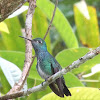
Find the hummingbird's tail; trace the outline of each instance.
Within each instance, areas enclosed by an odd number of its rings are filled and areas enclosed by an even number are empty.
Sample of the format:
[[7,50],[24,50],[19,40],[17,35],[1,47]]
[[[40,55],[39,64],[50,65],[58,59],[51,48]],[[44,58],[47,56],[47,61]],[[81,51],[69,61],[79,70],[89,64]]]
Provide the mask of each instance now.
[[[66,96],[71,96],[71,94],[66,85],[65,84],[64,77],[62,76],[57,79],[56,80],[56,81],[50,84],[49,85],[53,92],[57,95],[61,97],[64,97],[64,93]],[[58,72],[59,71],[59,67],[53,67],[52,62],[51,65],[51,69],[53,73],[54,74]]]
[[62,77],[57,79],[56,82],[57,85],[60,93],[60,94],[64,95],[62,96],[63,98],[65,93],[66,96],[71,96],[71,94],[66,85],[65,86],[65,82],[63,76]]
[[71,96],[71,94],[66,85],[65,84],[64,80],[61,78],[59,78],[56,80],[57,81],[50,84],[49,85],[49,86],[55,94],[61,97],[64,97],[64,93],[66,96]]
[[49,86],[53,92],[57,95],[61,97],[64,97],[64,95],[60,93],[55,83],[54,82],[50,84],[49,85]]
[[67,96],[71,96],[71,94],[66,85],[65,84],[64,82],[63,84],[64,88],[63,89],[64,94]]

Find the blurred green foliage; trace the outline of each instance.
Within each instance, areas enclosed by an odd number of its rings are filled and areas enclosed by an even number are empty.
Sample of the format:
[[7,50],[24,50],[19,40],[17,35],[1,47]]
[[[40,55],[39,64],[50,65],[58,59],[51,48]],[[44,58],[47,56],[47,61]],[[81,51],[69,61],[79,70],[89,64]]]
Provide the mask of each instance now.
[[[43,97],[41,100],[48,100],[46,99],[50,100],[52,99],[53,100],[94,100],[92,99],[97,100],[99,100],[100,98],[99,93],[100,93],[99,89],[93,88],[87,87],[89,88],[83,87],[77,87],[73,88],[70,88],[70,91],[72,91],[72,95],[74,96],[70,96],[63,98],[61,98],[52,93],[50,93]],[[92,95],[91,96],[91,94],[92,94]]]
[[[100,0],[86,0],[87,5],[85,6],[88,8],[87,12],[89,13],[90,19],[87,19],[83,13],[81,11],[85,9],[80,8],[79,10],[78,6],[76,6],[77,2],[80,3],[80,1],[78,0],[59,0],[59,2],[51,29],[46,39],[48,50],[52,55],[56,57],[57,60],[63,68],[69,65],[74,61],[83,56],[91,49],[89,48],[93,49],[98,46],[100,45],[99,35],[100,15]],[[22,70],[23,68],[25,56],[25,43],[23,39],[19,38],[19,35],[24,35],[25,33],[25,22],[27,10],[21,14],[12,18],[8,19],[7,19],[1,23],[0,24],[0,57],[1,57],[15,64]],[[68,98],[71,100],[77,96],[79,99],[82,95],[84,99],[86,97],[93,99],[94,95],[98,97],[100,100],[100,96],[97,96],[100,92],[94,88],[99,88],[100,86],[98,85],[100,82],[98,82],[96,85],[95,82],[89,82],[83,81],[86,80],[93,80],[95,79],[99,81],[100,80],[100,72],[95,73],[93,76],[86,78],[83,80],[82,75],[91,72],[91,68],[95,65],[99,63],[100,55],[99,55],[94,58],[81,65],[79,68],[73,70],[65,75],[64,76],[66,83],[67,86],[71,88],[70,90],[73,96]],[[54,4],[55,0],[38,0],[37,3],[37,7],[34,14],[32,25],[32,32],[33,38],[39,37],[43,38],[45,34],[49,24],[54,8]],[[32,66],[27,80],[28,86],[28,88],[30,88],[37,85],[42,83],[44,81],[38,74],[36,70],[36,62],[37,64],[36,58]],[[39,99],[43,100],[47,99],[51,97],[52,97],[53,100],[56,97],[54,93],[49,93],[52,91],[48,88],[45,89],[47,90],[37,92],[25,97],[17,99],[20,100],[35,100]],[[0,70],[0,91],[2,95],[8,92],[10,88],[11,88],[4,75],[1,69]],[[78,95],[77,91],[81,91]],[[33,51],[33,56],[34,54],[34,49]],[[87,88],[87,87],[91,87],[92,88]],[[89,95],[92,93],[92,96]],[[24,5],[28,5],[27,3]],[[66,100],[67,96],[66,98],[63,100]],[[61,98],[57,98],[57,100],[59,99]],[[80,74],[80,77],[76,77],[79,76]],[[90,5],[92,6],[87,6]],[[72,88],[75,87],[77,88]]]

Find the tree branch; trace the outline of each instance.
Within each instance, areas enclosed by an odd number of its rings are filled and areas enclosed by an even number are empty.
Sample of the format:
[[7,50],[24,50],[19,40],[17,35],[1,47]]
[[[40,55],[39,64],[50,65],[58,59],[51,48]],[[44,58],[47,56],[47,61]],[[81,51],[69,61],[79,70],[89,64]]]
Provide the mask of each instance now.
[[[14,85],[14,86],[10,91],[9,93],[8,91],[9,94],[13,92],[21,90],[23,86],[28,75],[31,63],[32,53],[32,46],[30,41],[26,40],[25,39],[26,43],[26,48],[25,57],[25,61],[22,74],[20,79],[18,83]],[[32,1],[34,0],[29,0],[29,8],[26,16],[26,20],[25,27],[26,37],[31,39],[32,37],[32,21],[33,15],[35,11],[36,4],[36,0]]]
[[43,39],[45,40],[46,36],[47,36],[52,24],[55,14],[58,2],[58,0],[56,0],[56,2],[55,6],[51,20],[47,30]]
[[82,64],[90,59],[91,59],[99,54],[100,54],[100,47],[98,47],[94,50],[90,51],[82,57],[75,61],[70,65],[60,71],[53,75],[49,78],[48,79],[47,81],[43,82],[44,83],[37,86],[31,88],[26,91],[21,91],[15,92],[11,94],[8,94],[4,96],[0,97],[0,100],[10,99],[19,97],[24,96],[26,96],[30,94],[31,93],[39,91],[45,89],[47,86],[58,78],[65,74],[73,69],[77,68]]

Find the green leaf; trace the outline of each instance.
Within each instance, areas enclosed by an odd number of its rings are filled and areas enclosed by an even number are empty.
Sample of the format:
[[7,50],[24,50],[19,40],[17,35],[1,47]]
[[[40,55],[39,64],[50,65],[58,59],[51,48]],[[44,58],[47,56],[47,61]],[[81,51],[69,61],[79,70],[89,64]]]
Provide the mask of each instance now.
[[85,1],[81,1],[77,3],[75,3],[75,5],[78,9],[80,12],[81,14],[82,12],[82,14],[85,18],[89,20],[90,18],[88,10],[87,5]]
[[75,20],[75,21],[77,28],[79,38],[83,45],[84,45],[91,48],[99,46],[99,30],[97,17],[96,13],[96,9],[94,7],[90,6],[87,7],[88,9],[87,13],[88,11],[89,13],[90,19],[87,19],[84,15],[84,13],[83,15],[81,11],[80,13],[80,8],[81,9],[83,9],[83,7],[78,8],[78,5],[75,4],[74,6]]
[[23,33],[21,31],[21,27],[19,21],[17,17],[13,17],[15,18],[7,19],[4,21],[6,24],[8,28],[9,32],[9,34],[5,33],[6,32],[1,32],[1,35],[3,39],[0,41],[4,41],[3,42],[6,48],[6,50],[11,50],[20,51],[24,51],[25,48],[24,39],[21,39],[19,36]]
[[1,84],[0,89],[0,93],[5,94],[9,91],[11,87],[8,82],[6,78],[1,69],[1,66],[0,68],[0,86]]
[[66,83],[67,87],[75,87],[84,86],[78,78],[72,73],[69,72],[65,75],[64,76]]
[[[31,88],[37,85],[38,83],[39,82],[35,80],[37,79],[32,79],[28,78],[27,80],[28,86],[28,88]],[[27,100],[37,100],[37,94],[39,93],[36,92],[31,94],[27,97]]]
[[[91,87],[100,88],[100,71],[96,73],[95,73],[88,77],[82,77],[85,79],[82,81],[87,83],[85,84],[89,87]],[[98,67],[100,67],[99,65]]]
[[8,51],[4,50],[6,51],[0,51],[0,56],[5,59],[15,64],[19,67],[20,67],[21,70],[23,65],[24,65],[25,53],[24,52],[12,51]]
[[[27,100],[38,100],[39,99],[48,93],[52,92],[51,91],[51,90],[48,86],[45,90],[36,92],[31,94],[27,97]],[[44,81],[42,81],[35,79],[28,78],[28,80],[27,80],[29,88],[36,86],[42,83]]]
[[[78,43],[75,35],[69,23],[60,10],[57,8],[53,23],[61,36],[65,43],[69,48],[78,47]],[[54,8],[54,4],[52,3],[48,0],[43,0],[45,1],[41,0],[38,0],[37,2],[37,6],[42,10],[49,19],[50,21],[53,13]]]
[[[13,87],[16,82],[18,82],[19,79],[21,75],[21,70],[14,64],[6,60],[1,57],[0,58],[0,66],[6,78],[11,86]],[[8,67],[8,65],[9,65],[9,66]]]
[[58,96],[53,93],[50,93],[41,98],[41,100],[99,100],[100,98],[100,90],[96,88],[92,88],[82,87],[78,87],[76,88],[71,88],[69,89],[72,95],[73,96],[67,96],[69,97],[66,96],[63,98],[58,97]]
[[[59,62],[62,67],[66,67],[76,60],[77,60],[81,57],[85,55],[89,50],[88,48],[77,48],[75,49],[70,49],[64,50],[57,54],[56,58],[58,62]],[[79,66],[81,67],[72,70],[73,73],[77,74],[83,72],[84,72],[90,69],[96,64],[100,63],[100,62],[99,58],[100,60],[100,55],[97,55],[97,56],[90,60],[89,60],[83,64],[81,65]]]
[[7,32],[5,33],[9,34],[9,31],[7,26],[5,22],[1,22],[0,25],[0,31]]
[[[0,51],[0,56],[5,59],[15,64],[22,70],[24,65],[25,55],[25,53],[24,52],[12,51]],[[43,81],[43,79],[41,79],[41,78],[37,72],[36,67],[36,62],[37,64],[36,58],[30,70],[29,78],[41,80]]]
[[[1,57],[0,58],[0,66],[3,72],[11,87],[13,87],[15,83],[17,83],[18,82],[20,78],[22,73],[20,69],[14,64],[6,60]],[[23,87],[23,90],[27,90],[27,83],[26,81]],[[9,66],[8,67],[8,65],[9,65]]]
[[65,67],[69,65],[74,61],[78,59],[82,56],[83,56],[90,50],[87,48],[76,48],[74,49],[66,49],[62,51],[56,55],[56,58],[63,68],[64,67]]

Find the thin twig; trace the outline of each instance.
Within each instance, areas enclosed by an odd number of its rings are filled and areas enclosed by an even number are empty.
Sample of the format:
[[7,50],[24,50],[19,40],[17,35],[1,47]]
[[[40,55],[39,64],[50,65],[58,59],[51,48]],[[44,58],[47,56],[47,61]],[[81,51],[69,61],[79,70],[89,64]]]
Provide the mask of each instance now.
[[47,81],[43,82],[44,83],[37,86],[35,86],[31,88],[26,91],[20,91],[10,94],[8,94],[4,96],[0,97],[0,100],[10,99],[19,97],[29,95],[31,93],[43,90],[44,89],[51,83],[53,82],[58,78],[65,74],[73,69],[80,67],[80,65],[84,63],[90,59],[91,59],[99,54],[100,54],[100,47],[97,47],[96,49],[89,52],[82,57],[75,61],[70,65],[58,72],[50,77],[49,77]]
[[55,8],[54,9],[53,13],[52,18],[49,25],[47,30],[43,39],[45,40],[46,37],[51,27],[55,14],[58,2],[58,0],[56,0]]
[[84,79],[80,80],[82,82],[100,82],[99,80],[82,80]]

